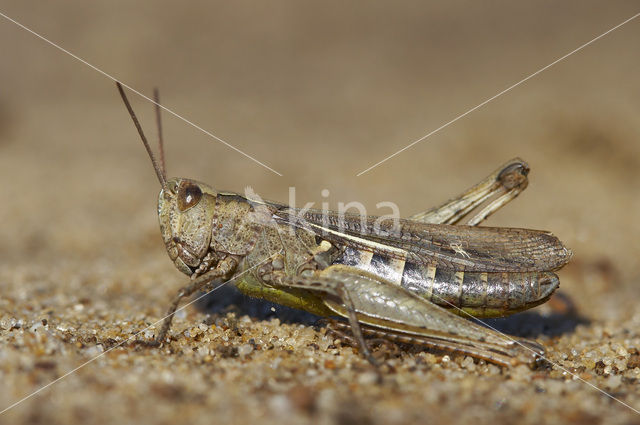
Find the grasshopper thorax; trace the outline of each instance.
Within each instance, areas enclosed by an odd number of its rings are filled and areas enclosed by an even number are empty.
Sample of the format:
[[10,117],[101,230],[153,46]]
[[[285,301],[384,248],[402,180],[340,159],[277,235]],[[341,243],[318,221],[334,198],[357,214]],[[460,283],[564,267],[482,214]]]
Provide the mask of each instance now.
[[215,212],[217,192],[209,186],[189,179],[179,178],[169,179],[158,195],[158,214],[161,232],[168,254],[178,269],[187,275],[191,275],[198,269],[209,250],[212,232],[213,218]]

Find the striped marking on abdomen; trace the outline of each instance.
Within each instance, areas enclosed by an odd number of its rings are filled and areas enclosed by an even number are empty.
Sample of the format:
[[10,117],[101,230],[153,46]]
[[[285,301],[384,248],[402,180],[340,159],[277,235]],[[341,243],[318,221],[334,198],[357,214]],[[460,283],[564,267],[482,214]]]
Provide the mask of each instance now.
[[551,272],[502,273],[470,272],[455,271],[433,266],[419,265],[346,246],[342,255],[333,263],[346,265],[370,272],[386,280],[394,283],[438,305],[448,308],[457,307],[481,312],[485,310],[495,312],[502,311],[506,314],[511,311],[517,311],[532,305],[550,294],[542,292],[540,282],[548,278],[557,285],[557,276]]
[[[520,310],[543,300],[550,295],[557,286],[558,282],[556,275],[550,272],[512,273],[461,272],[436,268],[434,276],[434,267],[424,267],[410,263],[406,263],[401,286],[436,304],[449,308],[454,307],[508,312]],[[544,290],[539,283],[547,280],[552,283]]]
[[406,261],[405,260],[386,257],[369,251],[360,250],[352,247],[346,247],[341,257],[339,257],[333,264],[342,264],[358,268],[372,273],[386,280],[396,284],[400,286]]

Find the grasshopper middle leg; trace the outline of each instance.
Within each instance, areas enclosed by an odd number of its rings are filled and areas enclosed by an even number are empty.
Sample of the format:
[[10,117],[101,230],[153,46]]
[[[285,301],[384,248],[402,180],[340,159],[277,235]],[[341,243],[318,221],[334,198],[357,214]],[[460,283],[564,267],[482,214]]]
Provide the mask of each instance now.
[[311,276],[289,276],[282,272],[280,273],[274,273],[272,280],[273,285],[285,288],[289,288],[304,289],[317,292],[321,292],[339,299],[341,304],[345,307],[345,312],[350,324],[354,337],[358,343],[364,357],[373,365],[377,365],[378,363],[371,353],[363,336],[359,321],[358,320],[356,307],[352,299],[351,291],[346,287],[345,283],[339,280],[317,275]]

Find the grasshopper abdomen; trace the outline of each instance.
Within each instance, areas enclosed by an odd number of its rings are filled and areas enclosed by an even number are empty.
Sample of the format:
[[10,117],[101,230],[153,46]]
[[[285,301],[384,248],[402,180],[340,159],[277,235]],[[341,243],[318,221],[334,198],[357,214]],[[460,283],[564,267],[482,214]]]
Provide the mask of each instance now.
[[546,301],[559,286],[559,279],[554,272],[470,272],[451,270],[444,267],[423,265],[387,257],[351,247],[347,247],[335,263],[347,265],[371,272],[401,286],[433,303],[461,314],[460,310],[479,317],[495,317],[504,316],[536,306]]

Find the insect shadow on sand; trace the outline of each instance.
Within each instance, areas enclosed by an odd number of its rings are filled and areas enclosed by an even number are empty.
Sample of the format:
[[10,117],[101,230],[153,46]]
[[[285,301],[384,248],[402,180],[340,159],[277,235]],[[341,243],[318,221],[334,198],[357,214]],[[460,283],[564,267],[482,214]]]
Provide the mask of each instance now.
[[[241,315],[245,315],[258,320],[269,320],[276,317],[283,323],[311,325],[323,323],[323,318],[304,311],[295,309],[244,295],[232,286],[225,286],[213,294],[203,297],[195,304],[197,309],[202,312],[213,315],[222,315],[231,312]],[[560,292],[555,294],[567,307],[564,311],[545,314],[535,311],[528,311],[501,318],[482,319],[481,322],[499,331],[510,335],[527,338],[534,338],[542,336],[554,337],[573,332],[578,325],[589,324],[589,320],[580,314],[566,294]]]
[[535,338],[540,336],[555,337],[565,334],[572,333],[578,325],[588,325],[590,322],[586,317],[582,316],[566,293],[562,292],[555,292],[554,297],[567,306],[561,311],[553,311],[550,313],[543,314],[538,311],[526,311],[507,317],[481,320],[486,324],[499,331],[504,333],[527,338]]
[[238,291],[234,286],[226,285],[218,290],[213,294],[201,298],[195,304],[196,308],[202,312],[213,315],[223,315],[230,312],[233,312],[239,315],[247,315],[258,320],[269,320],[273,318],[277,318],[283,323],[312,325],[324,318],[310,313],[267,301],[247,296]]

